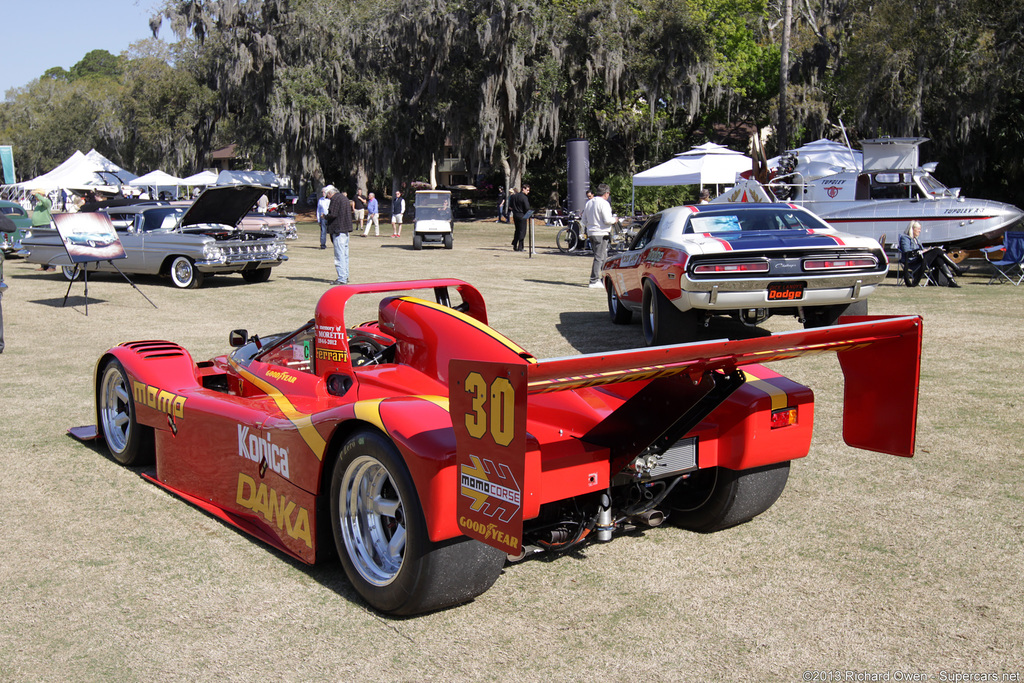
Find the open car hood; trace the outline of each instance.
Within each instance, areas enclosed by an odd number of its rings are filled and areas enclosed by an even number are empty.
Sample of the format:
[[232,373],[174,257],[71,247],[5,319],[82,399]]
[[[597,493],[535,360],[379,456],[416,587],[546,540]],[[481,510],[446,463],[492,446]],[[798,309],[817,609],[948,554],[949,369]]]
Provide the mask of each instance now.
[[269,192],[269,188],[258,186],[238,185],[240,186],[222,186],[210,187],[201,194],[185,213],[180,223],[180,227],[185,228],[192,226],[206,224],[218,224],[235,227],[256,203],[261,195]]

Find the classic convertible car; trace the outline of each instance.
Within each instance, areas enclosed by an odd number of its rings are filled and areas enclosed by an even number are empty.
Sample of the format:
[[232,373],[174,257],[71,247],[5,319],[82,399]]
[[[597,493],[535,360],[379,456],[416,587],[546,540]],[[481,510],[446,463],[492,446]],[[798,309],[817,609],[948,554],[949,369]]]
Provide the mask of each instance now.
[[641,227],[626,250],[607,260],[602,271],[611,319],[617,324],[628,324],[635,313],[640,313],[645,341],[651,346],[694,340],[712,315],[728,315],[753,326],[773,315],[796,315],[808,328],[833,324],[842,314],[867,314],[867,298],[888,273],[888,261],[882,247],[873,239],[840,233],[808,211],[792,205],[780,204],[717,204],[677,207],[655,214]]
[[89,271],[137,273],[167,275],[178,288],[199,288],[207,275],[238,273],[248,282],[263,282],[269,279],[272,269],[287,260],[285,243],[275,233],[243,230],[236,227],[265,188],[249,186],[209,187],[190,207],[160,203],[113,206],[102,209],[111,219],[127,258],[113,262],[98,260],[72,267],[56,230],[35,230],[21,241],[30,262],[60,266],[68,279],[78,276],[82,267],[88,266]]
[[[385,613],[414,614],[462,603],[488,590],[507,563],[544,551],[565,551],[592,540],[607,541],[624,529],[657,525],[667,518],[681,527],[708,532],[745,522],[768,509],[785,488],[791,460],[808,455],[814,415],[812,391],[759,364],[824,351],[837,352],[847,381],[843,436],[851,446],[908,457],[913,456],[922,322],[918,317],[861,317],[841,325],[739,341],[721,341],[540,360],[487,325],[487,310],[478,290],[457,279],[335,286],[321,296],[312,320],[291,332],[260,337],[238,329],[229,335],[234,352],[198,363],[175,342],[149,340],[124,343],[101,355],[95,373],[97,427],[72,428],[76,438],[103,438],[114,459],[128,466],[156,465],[142,476],[215,516],[308,564],[338,554],[353,586],[371,606]],[[351,298],[380,295],[377,319],[353,327],[346,322],[345,307]],[[409,295],[424,290],[434,295],[429,299]]]

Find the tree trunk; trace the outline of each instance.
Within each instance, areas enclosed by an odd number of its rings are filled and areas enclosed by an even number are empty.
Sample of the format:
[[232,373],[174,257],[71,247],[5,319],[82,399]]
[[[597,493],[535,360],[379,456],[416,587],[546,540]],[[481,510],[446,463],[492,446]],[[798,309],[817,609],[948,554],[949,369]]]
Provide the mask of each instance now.
[[778,123],[778,147],[777,152],[780,154],[789,148],[788,112],[788,91],[790,36],[792,17],[792,0],[785,0],[784,5],[781,43],[780,66]]

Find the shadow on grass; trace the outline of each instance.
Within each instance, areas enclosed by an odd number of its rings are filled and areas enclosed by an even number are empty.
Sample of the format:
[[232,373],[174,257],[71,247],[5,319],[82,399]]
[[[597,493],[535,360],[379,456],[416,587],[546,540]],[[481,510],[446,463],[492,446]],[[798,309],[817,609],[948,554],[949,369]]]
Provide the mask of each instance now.
[[[567,312],[561,314],[556,329],[571,346],[582,354],[599,353],[640,347],[644,346],[643,333],[639,322],[640,316],[634,313],[632,324],[614,325],[607,313],[587,312]],[[708,322],[707,326],[698,329],[696,341],[705,341],[723,339],[746,339],[769,336],[771,332],[760,327],[745,325],[732,318],[713,316]]]
[[[64,308],[73,309],[84,314],[84,309],[86,305],[94,305],[106,303],[108,300],[75,295],[70,295],[65,302],[64,296],[48,299],[31,300],[28,302],[54,308]],[[83,310],[78,311],[79,306],[83,308]]]

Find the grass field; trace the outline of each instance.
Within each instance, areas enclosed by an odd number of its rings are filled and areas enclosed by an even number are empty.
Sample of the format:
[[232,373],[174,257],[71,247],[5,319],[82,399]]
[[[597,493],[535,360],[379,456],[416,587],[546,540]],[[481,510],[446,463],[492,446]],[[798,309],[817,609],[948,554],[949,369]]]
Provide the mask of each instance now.
[[[1024,287],[989,286],[980,266],[961,279],[962,289],[896,287],[893,278],[870,298],[871,313],[920,314],[925,320],[917,457],[908,460],[850,449],[840,439],[842,376],[834,355],[773,364],[775,369],[814,388],[818,402],[812,454],[794,464],[787,489],[775,506],[752,522],[708,536],[667,526],[589,546],[574,554],[509,565],[492,589],[468,605],[416,618],[390,619],[368,610],[350,587],[338,563],[307,568],[167,494],[95,449],[65,436],[66,428],[93,422],[92,374],[96,358],[111,345],[138,338],[180,341],[199,360],[226,351],[228,330],[242,327],[261,334],[291,329],[311,318],[318,297],[334,278],[330,251],[320,251],[314,224],[300,224],[300,240],[290,245],[290,260],[265,284],[245,285],[239,276],[213,277],[202,290],[181,291],[156,278],[136,278],[155,308],[117,276],[97,276],[89,281],[88,316],[81,282],[74,285],[68,307],[61,306],[68,282],[22,261],[7,261],[3,304],[7,349],[0,357],[0,681],[344,681],[348,680],[683,681],[764,681],[905,680],[909,672],[942,681],[973,673],[1024,675],[1024,446],[1021,341],[1024,324]],[[640,326],[615,327],[608,320],[603,292],[586,289],[590,258],[558,254],[551,228],[538,228],[538,254],[511,252],[509,226],[480,223],[457,226],[455,250],[411,250],[411,225],[403,238],[352,238],[352,282],[454,276],[478,285],[487,300],[492,325],[541,358],[641,346]],[[796,328],[796,320],[779,317],[764,326],[773,331]]]

